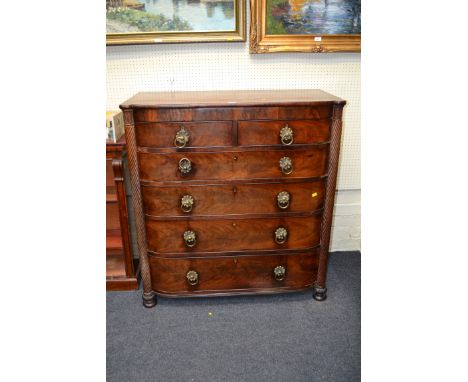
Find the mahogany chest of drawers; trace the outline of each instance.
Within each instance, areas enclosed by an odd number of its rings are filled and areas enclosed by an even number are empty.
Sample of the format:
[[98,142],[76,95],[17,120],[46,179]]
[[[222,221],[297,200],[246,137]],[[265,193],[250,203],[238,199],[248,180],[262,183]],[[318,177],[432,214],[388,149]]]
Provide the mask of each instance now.
[[159,92],[155,93],[139,93],[120,106],[124,113],[127,146],[136,221],[137,240],[144,291],[143,302],[146,307],[156,306],[156,295],[179,297],[288,292],[312,288],[315,300],[325,300],[328,255],[340,145],[342,111],[346,101],[319,90],[280,90],[274,91]]

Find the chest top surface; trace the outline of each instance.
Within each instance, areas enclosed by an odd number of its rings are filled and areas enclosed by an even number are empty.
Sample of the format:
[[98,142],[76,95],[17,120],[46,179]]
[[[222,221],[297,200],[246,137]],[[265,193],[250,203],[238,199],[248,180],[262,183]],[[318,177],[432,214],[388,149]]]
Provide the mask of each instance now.
[[141,92],[132,97],[119,106],[123,109],[149,107],[210,107],[245,106],[284,105],[305,105],[329,103],[344,105],[346,101],[321,90],[313,89],[296,89],[294,90],[246,90],[224,91],[187,91],[165,92]]

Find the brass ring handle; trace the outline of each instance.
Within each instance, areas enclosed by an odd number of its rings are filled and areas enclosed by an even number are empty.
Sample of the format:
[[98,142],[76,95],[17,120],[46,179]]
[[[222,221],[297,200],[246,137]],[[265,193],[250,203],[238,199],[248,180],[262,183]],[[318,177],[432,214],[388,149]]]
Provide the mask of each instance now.
[[186,131],[184,126],[181,126],[180,130],[176,133],[174,141],[174,145],[179,148],[182,148],[186,146],[186,145],[189,141],[190,136],[188,132]]
[[189,230],[184,232],[183,237],[184,241],[186,246],[190,248],[194,247],[196,244],[196,236],[195,232]]
[[277,203],[278,207],[282,209],[286,209],[289,207],[290,201],[290,196],[289,192],[285,191],[283,191],[277,194]]
[[293,169],[292,159],[288,157],[282,157],[279,162],[280,170],[281,168],[282,173],[287,175],[292,173]]
[[285,227],[278,227],[275,231],[275,240],[277,244],[283,244],[286,242],[288,233]]
[[277,281],[281,281],[284,280],[286,273],[286,268],[283,266],[278,266],[276,267],[275,267],[273,272],[274,274],[274,276]]
[[198,284],[199,278],[199,273],[193,270],[189,270],[186,275],[187,282],[191,285],[193,286]]
[[183,195],[181,199],[181,208],[183,212],[188,213],[192,211],[194,203],[194,199],[193,196],[189,195]]
[[191,162],[188,158],[181,158],[179,162],[179,171],[183,174],[187,174],[191,171],[192,167]]
[[294,139],[293,134],[293,130],[286,124],[280,131],[280,136],[282,144],[286,145],[290,145],[292,144]]

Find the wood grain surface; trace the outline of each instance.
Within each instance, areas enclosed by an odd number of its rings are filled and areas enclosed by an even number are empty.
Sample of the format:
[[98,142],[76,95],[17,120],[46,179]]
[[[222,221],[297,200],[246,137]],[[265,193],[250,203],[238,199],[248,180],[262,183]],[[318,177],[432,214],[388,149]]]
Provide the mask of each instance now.
[[136,125],[135,129],[137,145],[145,147],[175,147],[174,141],[176,134],[182,127],[188,132],[190,137],[186,148],[197,147],[212,146],[231,146],[233,143],[232,132],[233,124],[230,120],[226,122],[206,122],[188,123],[184,122],[172,123],[141,123]]
[[[145,213],[148,215],[165,217],[170,216],[203,216],[241,214],[272,214],[294,212],[304,212],[313,211],[323,208],[325,193],[325,180],[296,183],[255,183],[224,185],[202,185],[188,186],[190,185],[152,187],[143,185],[141,189]],[[277,194],[285,190],[291,195],[288,209],[281,209],[277,204]],[[194,199],[194,204],[191,212],[187,213],[181,210],[181,198],[185,195],[191,195]]]
[[[175,154],[168,154],[138,153],[140,176],[140,180],[159,181],[165,181],[231,179],[254,179],[277,178],[298,178],[317,177],[326,174],[327,168],[328,145],[311,146],[308,150],[249,151],[232,151],[204,153],[194,152]],[[291,157],[293,164],[293,172],[288,175],[283,174],[279,166],[279,159],[286,156]],[[189,159],[192,165],[192,171],[186,175],[181,174],[179,170],[179,161],[183,158]]]
[[251,106],[224,108],[220,109],[210,108],[208,110],[204,108],[183,107],[175,108],[160,107],[148,108],[137,108],[133,109],[134,118],[136,123],[147,122],[185,122],[200,121],[204,120],[208,121],[233,120],[256,120],[313,119],[321,119],[331,117],[332,111],[330,104],[321,104],[314,107],[297,105],[292,106]]
[[[293,249],[303,249],[313,247],[319,244],[321,215],[315,215],[308,217],[299,217],[243,219],[219,219],[175,221],[164,221],[147,219],[146,224],[148,250],[158,253],[178,253],[182,254],[202,252],[235,251],[270,250]],[[276,244],[274,233],[279,226],[287,229],[288,233],[287,241],[283,244]],[[186,246],[183,237],[184,232],[189,230],[194,231],[197,237],[196,244],[192,249]]]
[[[201,294],[208,295],[223,292],[247,292],[266,293],[285,288],[292,289],[301,289],[309,287],[315,282],[317,270],[318,258],[317,250],[309,253],[285,255],[228,257],[212,258],[191,258],[169,259],[150,256],[150,260],[153,290],[161,294]],[[189,270],[195,270],[199,276],[198,285],[192,286],[187,282],[186,275]],[[285,266],[286,274],[282,281],[276,280],[273,272],[276,266]]]
[[316,106],[322,104],[345,104],[344,100],[321,90],[315,89],[295,89],[293,90],[237,90],[215,91],[185,91],[163,92],[142,92],[138,93],[120,105],[121,109],[133,108],[174,107],[207,107],[246,106],[254,105],[264,107],[271,105],[299,105]]
[[117,202],[107,202],[106,205],[106,230],[120,230],[120,223],[119,206]]
[[287,125],[293,130],[293,134],[294,140],[292,145],[301,144],[319,143],[326,142],[329,138],[330,121],[327,119],[320,120],[307,120],[263,121],[242,121],[238,123],[238,145],[281,145],[280,130]]

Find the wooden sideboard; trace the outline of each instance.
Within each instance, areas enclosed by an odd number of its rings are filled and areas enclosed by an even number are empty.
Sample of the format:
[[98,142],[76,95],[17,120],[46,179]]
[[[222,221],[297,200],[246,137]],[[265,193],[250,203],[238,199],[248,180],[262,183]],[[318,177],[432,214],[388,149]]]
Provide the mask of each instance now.
[[143,283],[143,304],[147,307],[156,306],[156,294],[172,297],[232,295],[236,294],[289,292],[312,288],[315,300],[326,299],[326,280],[330,234],[335,194],[344,100],[319,90],[273,91],[242,91],[139,93],[121,105],[124,115],[135,215],[137,240]]
[[138,288],[138,273],[139,275],[138,262],[134,261],[132,254],[130,236],[129,220],[126,197],[125,186],[124,157],[126,153],[125,149],[125,137],[123,137],[116,143],[107,143],[106,146],[106,290],[132,290]]

